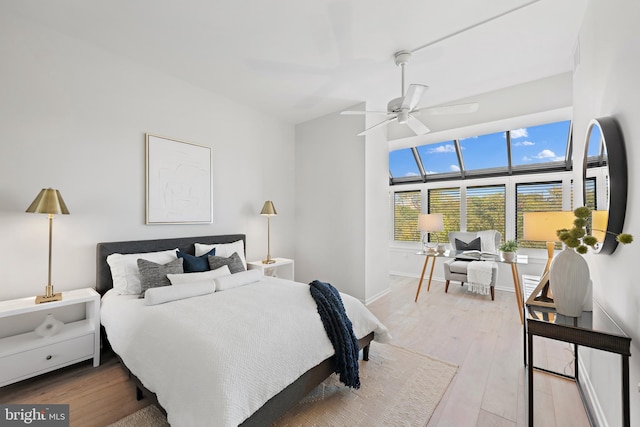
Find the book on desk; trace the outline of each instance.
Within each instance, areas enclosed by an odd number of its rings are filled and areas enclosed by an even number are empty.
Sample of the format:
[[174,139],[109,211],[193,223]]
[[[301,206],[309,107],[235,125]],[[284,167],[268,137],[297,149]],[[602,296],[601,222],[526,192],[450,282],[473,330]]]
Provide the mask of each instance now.
[[491,252],[482,251],[476,250],[468,250],[464,251],[458,251],[455,256],[455,260],[468,261],[495,261],[499,259],[499,255],[495,253]]

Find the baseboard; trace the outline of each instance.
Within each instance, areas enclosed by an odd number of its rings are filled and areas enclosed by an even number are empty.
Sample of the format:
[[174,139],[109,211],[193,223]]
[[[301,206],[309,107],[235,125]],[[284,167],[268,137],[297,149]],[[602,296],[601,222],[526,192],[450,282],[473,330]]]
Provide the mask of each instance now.
[[369,305],[370,304],[389,293],[390,293],[391,289],[389,288],[386,289],[382,291],[370,298],[367,298],[364,302],[365,305]]
[[582,361],[582,358],[579,358],[578,366],[580,382],[587,399],[588,399],[592,414],[595,418],[598,426],[607,427],[609,426],[606,417],[595,392],[595,389],[590,379],[587,371]]
[[421,276],[414,274],[398,271],[389,271],[389,274],[392,275],[400,276],[405,277],[411,277],[417,279]]

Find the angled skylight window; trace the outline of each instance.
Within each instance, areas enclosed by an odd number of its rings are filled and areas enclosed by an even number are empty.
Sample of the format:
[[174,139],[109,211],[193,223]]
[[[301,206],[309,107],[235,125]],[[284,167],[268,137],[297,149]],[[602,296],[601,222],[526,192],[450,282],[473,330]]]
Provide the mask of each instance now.
[[392,151],[389,154],[389,168],[392,178],[416,177],[420,177],[421,175],[411,148],[401,149],[402,150]]
[[490,134],[460,139],[460,143],[464,165],[467,171],[495,168],[506,168],[508,164],[506,137],[506,131]]
[[587,149],[588,163],[588,167],[595,167],[602,166],[606,165],[607,157],[606,146],[603,140],[599,126],[593,126],[589,133],[589,137]]
[[419,146],[417,149],[426,174],[451,173],[460,173],[460,166],[453,141],[447,141],[443,142]]
[[571,121],[565,121],[510,130],[512,157],[512,166],[527,165],[532,165],[565,160]]

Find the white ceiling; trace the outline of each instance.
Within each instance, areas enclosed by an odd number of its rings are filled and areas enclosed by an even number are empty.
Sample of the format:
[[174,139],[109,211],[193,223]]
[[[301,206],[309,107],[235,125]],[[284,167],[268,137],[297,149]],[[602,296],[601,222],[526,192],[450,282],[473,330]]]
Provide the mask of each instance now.
[[[465,0],[263,0],[108,0],[2,0],[0,11],[12,13],[144,64],[274,115],[290,123],[298,123],[352,106],[365,100],[371,108],[384,108],[387,101],[400,95],[400,69],[393,63],[393,53],[399,50],[415,51],[406,71],[407,83],[421,83],[431,87],[423,97],[422,106],[436,105],[572,70],[574,52],[580,23],[588,0],[493,0],[489,1]],[[420,48],[447,37],[429,47]]]

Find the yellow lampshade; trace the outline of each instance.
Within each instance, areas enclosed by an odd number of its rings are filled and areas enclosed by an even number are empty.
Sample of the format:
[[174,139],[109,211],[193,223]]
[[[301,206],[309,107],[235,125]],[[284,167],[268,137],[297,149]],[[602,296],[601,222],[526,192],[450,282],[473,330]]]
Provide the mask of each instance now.
[[433,214],[420,214],[418,221],[418,230],[426,232],[435,232],[444,230],[443,215],[439,213],[435,213]]
[[592,228],[591,233],[599,242],[603,242],[605,238],[608,222],[608,211],[592,211]]
[[573,211],[556,211],[554,212],[525,212],[523,216],[523,240],[551,242],[558,242],[560,241],[556,233],[557,229],[570,229],[573,225],[575,217]]

